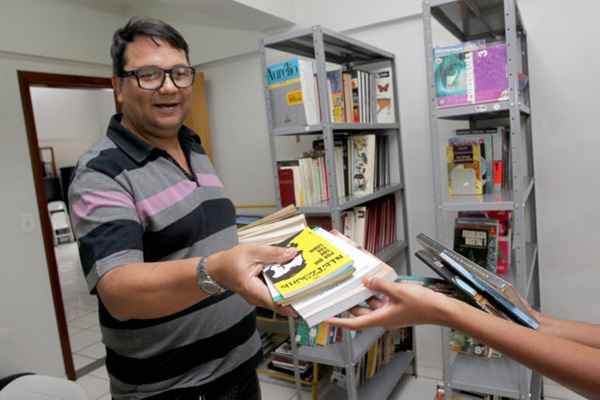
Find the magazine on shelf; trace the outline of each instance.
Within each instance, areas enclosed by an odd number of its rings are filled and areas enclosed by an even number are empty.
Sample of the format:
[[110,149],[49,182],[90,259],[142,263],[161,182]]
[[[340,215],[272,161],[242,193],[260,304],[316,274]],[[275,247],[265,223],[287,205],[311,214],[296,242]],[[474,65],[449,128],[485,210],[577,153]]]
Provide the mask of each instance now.
[[418,242],[426,249],[416,252],[417,257],[443,278],[451,282],[464,294],[485,311],[499,315],[532,329],[539,329],[539,323],[530,312],[517,291],[510,283],[440,243],[421,233],[417,237]]

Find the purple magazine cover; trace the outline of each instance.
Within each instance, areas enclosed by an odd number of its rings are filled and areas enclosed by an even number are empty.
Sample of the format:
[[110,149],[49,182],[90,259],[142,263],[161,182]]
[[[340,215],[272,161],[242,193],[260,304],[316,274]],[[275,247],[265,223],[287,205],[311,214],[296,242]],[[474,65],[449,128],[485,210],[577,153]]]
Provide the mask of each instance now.
[[508,99],[507,54],[505,43],[489,45],[486,49],[477,50],[473,52],[473,64],[475,79],[475,102],[479,103],[499,101]]

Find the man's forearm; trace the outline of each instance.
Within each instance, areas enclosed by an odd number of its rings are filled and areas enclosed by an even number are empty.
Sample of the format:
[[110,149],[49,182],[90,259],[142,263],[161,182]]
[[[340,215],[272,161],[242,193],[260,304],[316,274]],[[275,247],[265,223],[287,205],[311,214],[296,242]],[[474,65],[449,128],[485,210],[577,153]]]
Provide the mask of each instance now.
[[528,329],[506,320],[492,316],[458,301],[452,301],[447,312],[448,316],[447,325],[460,330],[486,343],[514,359],[571,389],[591,399],[600,399],[600,350],[559,337]]
[[135,319],[149,319],[158,318],[176,313],[189,307],[209,296],[199,289],[196,283],[196,268],[200,258],[195,257],[181,260],[150,263],[142,263],[130,264],[112,270],[102,277],[97,286],[98,292],[103,302],[109,311],[114,317],[122,320]]

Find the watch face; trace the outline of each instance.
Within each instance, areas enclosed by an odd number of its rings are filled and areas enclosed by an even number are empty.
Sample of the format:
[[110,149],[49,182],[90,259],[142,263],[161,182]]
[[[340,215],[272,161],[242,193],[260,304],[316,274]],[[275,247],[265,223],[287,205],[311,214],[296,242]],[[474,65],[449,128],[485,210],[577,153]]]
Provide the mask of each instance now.
[[202,290],[208,294],[211,295],[219,293],[221,290],[219,286],[215,283],[211,281],[206,280],[200,283],[200,285]]

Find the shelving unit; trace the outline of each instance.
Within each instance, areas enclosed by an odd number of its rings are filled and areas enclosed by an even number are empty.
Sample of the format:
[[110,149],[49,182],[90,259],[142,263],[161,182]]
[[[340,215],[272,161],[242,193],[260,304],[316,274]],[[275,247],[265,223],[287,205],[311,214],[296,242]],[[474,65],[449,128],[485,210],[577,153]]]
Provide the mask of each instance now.
[[[333,63],[348,68],[363,68],[368,69],[369,65],[385,63],[391,66],[394,80],[396,76],[394,55],[369,45],[317,26],[311,28],[263,39],[260,46],[271,154],[273,165],[275,190],[277,203],[281,206],[277,168],[276,139],[287,136],[319,135],[324,139],[325,155],[330,200],[299,209],[308,216],[331,216],[333,228],[343,231],[342,218],[343,211],[393,193],[396,199],[397,241],[380,251],[377,255],[402,274],[410,273],[410,261],[407,244],[406,207],[403,181],[401,132],[399,122],[391,124],[332,123],[329,110],[329,100],[326,75],[327,63]],[[267,51],[275,50],[313,59],[315,64],[321,117],[321,124],[293,127],[274,127],[270,95],[265,74],[268,64]],[[346,331],[342,342],[322,347],[298,347],[292,339],[292,346],[296,359],[346,368],[346,391],[342,394],[337,387],[327,392],[333,397],[353,400],[368,398],[386,399],[408,368],[414,364],[414,350],[395,354],[394,359],[365,384],[357,389],[353,367],[383,333],[383,329],[372,328],[358,333],[353,337]],[[365,131],[390,137],[390,163],[392,183],[366,196],[346,198],[337,191],[334,157],[334,136],[361,134]],[[395,111],[395,121],[399,121],[397,88],[394,84]],[[290,337],[295,337],[295,320],[289,319]],[[296,382],[300,399],[298,375]]]
[[[509,281],[536,307],[540,307],[538,257],[533,159],[530,116],[530,99],[528,86],[520,87],[519,76],[529,75],[527,57],[527,35],[515,0],[424,0],[423,5],[423,19],[430,108],[430,119],[436,208],[435,213],[438,240],[451,245],[453,240],[453,220],[455,213],[462,211],[477,211],[510,210],[512,214],[512,259],[510,270],[504,278]],[[442,109],[437,108],[433,67],[434,63],[433,54],[434,45],[432,25],[433,18],[460,42],[482,39],[505,40],[507,48],[509,100]],[[445,155],[446,133],[451,130],[448,121],[464,121],[471,129],[501,125],[509,127],[509,140],[511,163],[508,167],[511,174],[512,186],[499,193],[487,194],[480,196],[449,196],[447,189],[447,168]],[[444,379],[446,399],[450,398],[453,388],[515,399],[540,399],[542,394],[542,381],[540,375],[506,357],[499,359],[476,358],[450,352],[449,329],[443,329],[442,339],[443,343]]]

